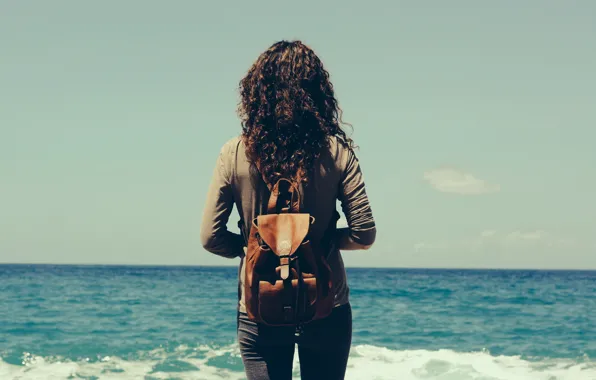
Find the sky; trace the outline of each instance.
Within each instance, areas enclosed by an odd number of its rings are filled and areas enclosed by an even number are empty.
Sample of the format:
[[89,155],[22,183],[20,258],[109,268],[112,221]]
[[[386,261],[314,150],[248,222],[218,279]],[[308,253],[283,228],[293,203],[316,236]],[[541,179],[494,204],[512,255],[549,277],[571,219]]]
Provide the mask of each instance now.
[[[347,267],[412,267],[596,269],[596,22],[596,1],[404,2],[400,1],[259,1],[213,2],[185,1],[5,1],[0,7],[0,263],[48,263],[170,265],[238,265],[238,259],[224,259],[202,250],[199,232],[206,191],[219,149],[227,140],[241,133],[236,111],[238,82],[258,55],[276,41],[299,39],[314,49],[328,69],[351,136],[355,141],[378,231],[376,243],[370,250],[342,253]],[[235,210],[229,225],[234,232],[237,219]]]

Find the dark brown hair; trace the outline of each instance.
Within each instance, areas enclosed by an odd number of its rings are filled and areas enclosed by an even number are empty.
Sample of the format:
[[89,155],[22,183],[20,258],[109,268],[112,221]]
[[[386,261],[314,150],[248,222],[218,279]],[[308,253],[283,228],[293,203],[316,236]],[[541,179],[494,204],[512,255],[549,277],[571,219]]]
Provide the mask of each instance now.
[[328,148],[329,136],[337,136],[353,148],[353,142],[340,127],[341,119],[341,110],[335,97],[333,86],[321,61],[311,49],[299,41],[281,41],[274,44],[259,56],[240,83],[240,101],[238,112],[242,122],[242,137],[249,160],[258,168],[265,179],[272,185],[281,177],[299,181],[307,182],[315,163],[323,149]]

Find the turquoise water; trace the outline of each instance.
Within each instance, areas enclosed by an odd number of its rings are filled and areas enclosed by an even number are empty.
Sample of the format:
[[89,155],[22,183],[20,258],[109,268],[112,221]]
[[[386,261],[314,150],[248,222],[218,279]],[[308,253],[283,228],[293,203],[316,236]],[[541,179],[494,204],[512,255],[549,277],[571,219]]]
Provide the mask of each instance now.
[[[0,379],[243,379],[242,364],[235,341],[236,268],[68,266],[32,265],[0,265]],[[596,379],[596,272],[348,269],[354,315],[354,338],[347,379],[525,379]]]

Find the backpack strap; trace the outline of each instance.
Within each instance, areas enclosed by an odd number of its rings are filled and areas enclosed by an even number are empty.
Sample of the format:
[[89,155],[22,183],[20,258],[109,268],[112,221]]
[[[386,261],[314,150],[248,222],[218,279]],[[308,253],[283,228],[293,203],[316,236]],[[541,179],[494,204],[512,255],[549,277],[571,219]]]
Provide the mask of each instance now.
[[290,212],[295,213],[299,213],[301,208],[301,197],[297,184],[285,178],[281,178],[271,189],[270,187],[271,192],[268,204],[268,214],[279,213],[285,213]]
[[[301,197],[298,184],[296,182],[286,178],[280,178],[275,184],[271,184],[260,169],[260,165],[256,162],[255,168],[261,175],[262,180],[270,191],[270,195],[267,208],[267,212],[268,214],[293,212],[294,213],[299,213],[301,209]],[[283,185],[287,186],[285,189]]]

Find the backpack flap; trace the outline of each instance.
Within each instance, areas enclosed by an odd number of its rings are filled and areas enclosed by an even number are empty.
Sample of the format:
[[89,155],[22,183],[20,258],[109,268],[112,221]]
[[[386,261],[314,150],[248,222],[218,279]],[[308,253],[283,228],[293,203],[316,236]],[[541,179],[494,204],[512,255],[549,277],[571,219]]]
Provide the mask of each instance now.
[[279,214],[261,215],[257,217],[257,221],[259,234],[263,241],[280,259],[281,272],[280,275],[282,280],[287,280],[289,276],[290,270],[289,266],[290,262],[290,258],[300,246],[308,234],[311,218],[309,214],[303,213],[283,213]]

